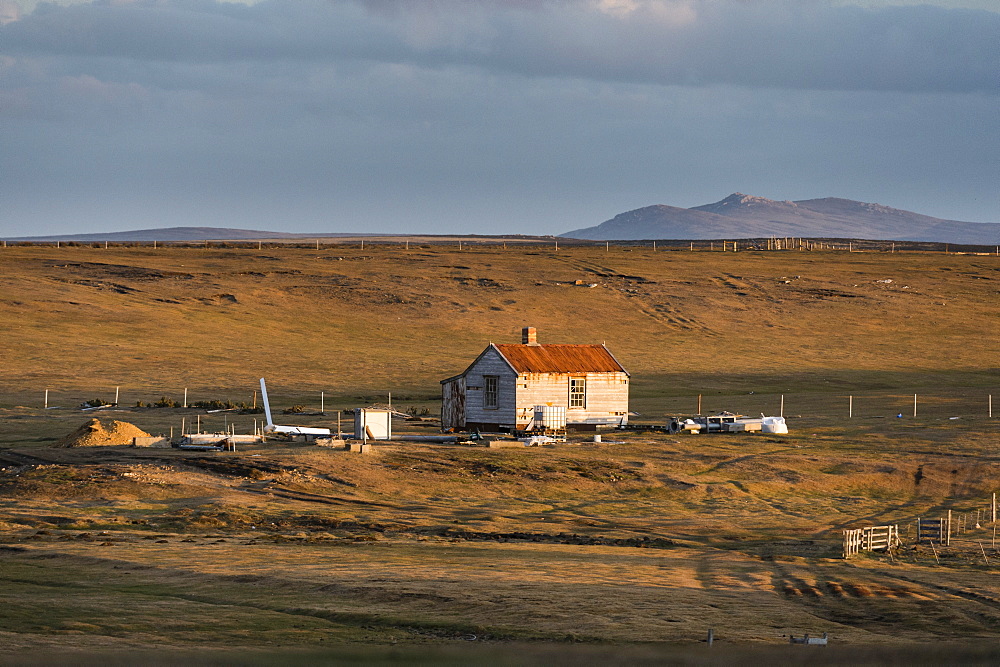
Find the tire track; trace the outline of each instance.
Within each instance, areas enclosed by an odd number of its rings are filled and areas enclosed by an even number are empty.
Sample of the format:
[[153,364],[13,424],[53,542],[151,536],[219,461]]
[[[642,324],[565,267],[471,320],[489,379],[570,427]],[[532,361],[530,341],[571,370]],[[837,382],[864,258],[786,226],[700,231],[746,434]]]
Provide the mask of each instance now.
[[780,299],[774,296],[773,292],[756,282],[751,282],[746,278],[732,274],[727,273],[723,273],[718,277],[709,278],[718,286],[734,292],[737,296],[744,297],[752,296],[774,304],[779,304],[783,302]]
[[335,505],[340,504],[350,504],[381,507],[400,510],[404,508],[400,505],[376,501],[324,495],[272,486],[268,486],[261,488],[241,487],[239,491],[263,495],[270,495],[305,502]]
[[878,570],[872,572],[883,577],[936,590],[952,596],[975,602],[993,608],[1000,616],[1000,597],[987,594],[967,588],[962,588],[952,585],[936,583],[913,578],[900,574]]
[[692,476],[702,475],[716,472],[721,468],[729,465],[739,463],[759,457],[789,452],[794,452],[795,448],[789,447],[787,448],[777,449],[768,451],[745,455],[724,460],[703,471],[692,473]]
[[[666,303],[652,303],[653,299],[652,295],[635,291],[622,294],[619,288],[614,290],[636,310],[649,318],[671,330],[677,330],[696,331],[709,336],[719,336],[718,332]],[[576,270],[588,272],[605,279],[621,280],[623,285],[641,285],[641,283],[629,282],[635,277],[624,274],[617,270],[594,262],[566,257],[556,257],[560,261]]]

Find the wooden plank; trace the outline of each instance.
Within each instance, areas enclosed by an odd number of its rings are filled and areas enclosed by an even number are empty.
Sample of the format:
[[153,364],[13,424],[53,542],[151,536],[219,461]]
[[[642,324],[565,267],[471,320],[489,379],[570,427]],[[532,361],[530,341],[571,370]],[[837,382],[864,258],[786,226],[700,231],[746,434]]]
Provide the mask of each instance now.
[[872,551],[883,550],[891,552],[891,548],[898,545],[898,525],[885,525],[883,526],[870,526],[857,529],[844,529],[843,534],[843,551],[845,559],[862,551]]

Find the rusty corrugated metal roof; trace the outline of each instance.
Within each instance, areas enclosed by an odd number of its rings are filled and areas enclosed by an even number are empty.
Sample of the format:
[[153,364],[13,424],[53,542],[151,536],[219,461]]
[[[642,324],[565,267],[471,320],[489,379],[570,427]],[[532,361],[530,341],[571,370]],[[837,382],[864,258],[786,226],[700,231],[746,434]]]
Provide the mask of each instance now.
[[543,345],[508,344],[495,344],[494,346],[518,373],[563,373],[586,372],[626,372],[611,353],[602,345],[547,344]]

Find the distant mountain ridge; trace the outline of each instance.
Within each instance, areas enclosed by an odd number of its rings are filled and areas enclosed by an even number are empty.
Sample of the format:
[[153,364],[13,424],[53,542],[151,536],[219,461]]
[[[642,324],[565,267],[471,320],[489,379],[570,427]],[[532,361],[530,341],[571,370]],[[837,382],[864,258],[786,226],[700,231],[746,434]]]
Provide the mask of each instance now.
[[[780,201],[734,192],[718,202],[687,208],[664,205],[652,205],[622,213],[598,225],[562,233],[560,237],[587,240],[637,240],[648,239],[695,240],[785,237],[858,239],[948,243],[975,245],[1000,245],[1000,223],[979,223],[942,219],[877,204],[832,197],[794,201]],[[0,237],[11,242],[129,242],[246,241],[250,240],[395,236],[422,236],[418,233],[406,234],[337,233],[295,233],[227,228],[187,226],[126,231],[15,237]]]
[[877,204],[832,197],[795,201],[778,201],[740,193],[735,193],[715,203],[689,208],[660,205],[649,206],[622,213],[596,226],[565,232],[562,237],[595,240],[679,239],[686,240],[771,237],[844,238],[930,242],[983,245],[1000,245],[1000,223],[977,223],[942,219]]
[[115,232],[70,234],[24,237],[5,237],[7,241],[22,242],[53,242],[57,241],[72,242],[150,242],[154,241],[169,242],[194,241],[225,241],[308,238],[374,236],[373,234],[342,233],[326,233],[322,234],[294,233],[210,227],[171,227]]

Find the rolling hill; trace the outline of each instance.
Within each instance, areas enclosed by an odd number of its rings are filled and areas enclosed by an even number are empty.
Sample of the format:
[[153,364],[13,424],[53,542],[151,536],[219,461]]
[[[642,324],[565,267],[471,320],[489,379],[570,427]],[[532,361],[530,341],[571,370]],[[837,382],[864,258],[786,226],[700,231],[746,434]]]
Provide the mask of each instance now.
[[102,232],[19,237],[9,237],[5,240],[16,242],[53,242],[57,241],[68,242],[142,242],[229,241],[276,239],[322,238],[372,236],[376,235],[360,233],[332,233],[312,234],[210,227],[184,227],[178,227],[131,230],[116,232]]
[[760,238],[764,237],[849,238],[993,245],[1000,243],[1000,224],[946,220],[881,205],[831,197],[797,201],[777,201],[739,193],[735,193],[715,203],[689,208],[660,205],[649,206],[622,213],[596,226],[570,231],[560,235],[569,238],[599,240]]
[[[490,342],[517,341],[522,325],[537,326],[542,341],[573,343],[606,342],[639,385],[663,386],[687,395],[702,393],[708,368],[737,385],[734,375],[804,374],[804,387],[817,384],[811,373],[883,374],[915,366],[945,372],[994,372],[996,355],[991,325],[1000,314],[996,293],[1000,270],[995,257],[938,253],[838,252],[790,253],[655,252],[637,248],[507,246],[427,246],[408,250],[399,244],[360,249],[357,245],[318,250],[303,247],[239,248],[170,248],[15,246],[1,250],[0,313],[9,335],[0,339],[0,356],[5,362],[0,392],[18,396],[30,385],[38,398],[46,388],[74,388],[73,405],[93,397],[90,388],[120,385],[150,401],[185,388],[237,388],[249,397],[263,374],[278,387],[332,395],[440,395],[439,380],[461,371]],[[766,350],[781,351],[779,364]]]

